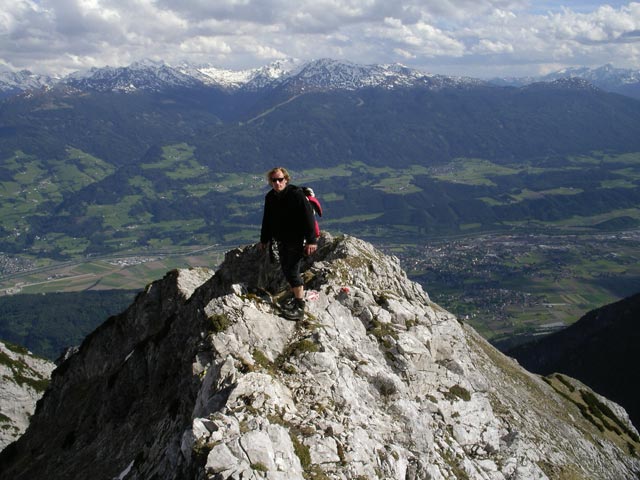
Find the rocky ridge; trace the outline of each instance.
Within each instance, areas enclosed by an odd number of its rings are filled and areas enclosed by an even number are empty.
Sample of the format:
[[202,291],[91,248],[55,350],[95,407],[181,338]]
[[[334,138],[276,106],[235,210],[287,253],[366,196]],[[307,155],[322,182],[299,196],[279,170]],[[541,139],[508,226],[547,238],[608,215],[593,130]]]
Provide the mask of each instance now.
[[27,70],[13,71],[0,65],[0,98],[25,91],[30,90],[36,90],[49,87],[60,79],[47,76],[35,74]]
[[[125,312],[106,321],[53,374],[52,382],[24,436],[0,454],[1,478],[236,479],[450,479],[638,478],[640,468],[638,437],[624,410],[563,375],[544,379],[528,372],[489,345],[474,330],[431,301],[419,285],[408,280],[397,260],[352,237],[332,238],[325,233],[313,263],[305,266],[308,312],[304,322],[292,323],[278,316],[272,302],[285,290],[277,268],[253,246],[230,251],[216,274],[208,269],[176,270],[148,286]],[[581,392],[588,392],[589,403],[580,399]]]
[[55,365],[47,360],[36,357],[29,352],[22,348],[0,342],[0,451],[10,443],[14,441],[26,430],[31,416],[34,412],[37,402],[43,394]]
[[94,68],[87,72],[78,72],[63,79],[61,83],[86,91],[108,91],[133,92],[138,90],[155,91],[171,88],[216,87],[231,91],[258,91],[264,89],[282,89],[298,93],[311,91],[354,90],[370,87],[390,89],[401,87],[422,86],[433,89],[484,84],[480,80],[465,78],[429,74],[397,64],[389,65],[359,65],[351,62],[328,59],[320,59],[304,62],[293,59],[276,62],[261,68],[239,71],[217,69],[209,65],[191,65],[186,63],[173,67],[163,62],[141,61],[126,67],[113,68],[109,67]]
[[92,68],[87,71],[73,73],[62,78],[39,77],[27,72],[14,73],[0,71],[0,93],[4,92],[8,95],[20,91],[27,91],[40,88],[65,87],[75,89],[81,92],[111,92],[130,93],[140,91],[160,92],[169,89],[218,88],[229,91],[244,91],[253,92],[265,89],[283,89],[298,93],[309,91],[354,90],[371,87],[390,89],[402,87],[421,86],[432,89],[451,87],[477,86],[485,83],[477,79],[429,74],[397,64],[387,65],[359,65],[351,62],[328,59],[319,59],[306,62],[288,58],[256,69],[235,71],[216,68],[210,65],[198,65],[185,62],[175,66],[159,61],[143,60],[127,66]]

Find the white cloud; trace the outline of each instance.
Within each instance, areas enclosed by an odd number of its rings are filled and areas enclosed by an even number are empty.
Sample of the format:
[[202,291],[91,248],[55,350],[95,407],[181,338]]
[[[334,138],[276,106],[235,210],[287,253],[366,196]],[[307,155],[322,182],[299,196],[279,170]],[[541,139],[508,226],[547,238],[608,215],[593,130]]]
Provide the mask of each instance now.
[[[622,66],[640,66],[636,63],[629,65],[629,58],[638,58],[638,44],[631,40],[632,32],[639,30],[640,14],[640,4],[635,3],[617,9],[607,5],[601,6],[587,13],[578,13],[567,8],[562,8],[555,12],[537,13],[522,11],[517,12],[497,10],[483,18],[468,21],[458,38],[463,39],[467,48],[465,55],[469,55],[469,62],[501,64],[532,73],[542,72],[546,65],[553,63],[565,65],[599,65],[609,62]],[[628,43],[624,48],[620,43]]]
[[565,1],[563,6],[555,1],[536,2],[536,11],[527,0],[278,0],[0,0],[0,60],[15,67],[37,71],[65,71],[93,66],[125,64],[146,57],[176,62],[182,59],[197,61],[219,62],[221,67],[234,68],[254,67],[285,56],[304,58],[334,57],[365,63],[400,61],[424,69],[440,68],[442,74],[451,66],[466,74],[482,74],[491,68],[534,72],[552,64],[565,65],[580,62],[591,65],[607,63],[640,68],[640,2],[601,4],[591,1]]
[[550,17],[549,25],[552,27],[551,31],[556,33],[559,38],[569,38],[579,42],[617,42],[621,36],[640,27],[640,4],[635,4],[635,7],[616,10],[606,5],[589,14],[577,14],[569,10],[565,10],[559,14],[555,14]]
[[473,46],[471,50],[475,53],[480,54],[488,53],[492,54],[503,53],[513,53],[514,49],[512,44],[499,41],[494,41],[485,39],[481,39],[476,46]]

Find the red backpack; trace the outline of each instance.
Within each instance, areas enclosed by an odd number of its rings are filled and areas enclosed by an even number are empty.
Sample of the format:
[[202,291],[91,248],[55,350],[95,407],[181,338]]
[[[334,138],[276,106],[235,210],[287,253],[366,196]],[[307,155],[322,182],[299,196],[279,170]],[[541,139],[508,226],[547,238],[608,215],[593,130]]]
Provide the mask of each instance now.
[[[310,202],[314,212],[314,217],[316,215],[322,217],[322,207],[314,192],[312,188],[304,186],[302,188],[304,193],[308,200]],[[315,219],[315,234],[317,239],[320,235],[320,228],[317,219]]]

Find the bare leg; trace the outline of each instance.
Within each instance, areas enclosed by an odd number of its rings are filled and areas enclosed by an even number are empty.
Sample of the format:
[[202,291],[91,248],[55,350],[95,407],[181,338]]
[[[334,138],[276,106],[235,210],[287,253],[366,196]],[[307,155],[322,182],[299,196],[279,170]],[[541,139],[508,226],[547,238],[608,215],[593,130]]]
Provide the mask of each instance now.
[[302,286],[294,287],[292,287],[292,291],[296,299],[300,299],[300,300],[304,299],[304,286],[300,285]]

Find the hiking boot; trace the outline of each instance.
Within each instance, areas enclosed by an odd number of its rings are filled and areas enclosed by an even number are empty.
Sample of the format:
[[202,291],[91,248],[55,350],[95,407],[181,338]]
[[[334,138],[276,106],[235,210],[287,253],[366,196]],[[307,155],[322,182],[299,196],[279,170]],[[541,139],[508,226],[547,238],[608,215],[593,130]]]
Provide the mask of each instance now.
[[305,302],[302,300],[295,299],[291,304],[291,308],[284,309],[283,307],[282,314],[286,319],[293,320],[301,320],[304,318]]
[[279,304],[280,309],[284,311],[293,309],[293,308],[295,304],[295,297],[290,297],[285,300]]

